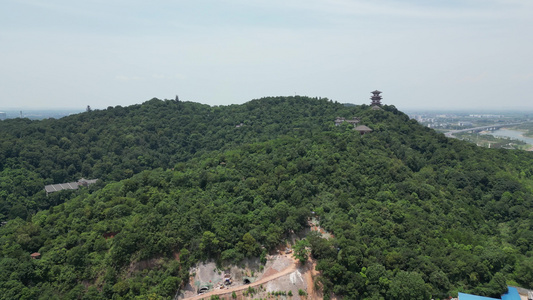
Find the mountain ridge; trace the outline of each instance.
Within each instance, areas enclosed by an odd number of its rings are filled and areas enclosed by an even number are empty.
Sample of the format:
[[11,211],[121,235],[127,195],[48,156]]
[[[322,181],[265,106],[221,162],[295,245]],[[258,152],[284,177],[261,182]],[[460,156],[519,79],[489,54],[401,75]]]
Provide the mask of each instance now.
[[[446,137],[420,125],[392,106],[383,106],[383,110],[372,110],[366,105],[350,107],[324,99],[297,97],[272,97],[224,107],[211,107],[199,104],[156,99],[128,108],[117,107],[68,117],[57,121],[30,122],[23,120],[8,122],[2,137],[2,178],[36,186],[52,179],[52,171],[44,168],[46,162],[26,153],[37,146],[23,144],[26,136],[69,154],[74,148],[82,163],[64,177],[104,175],[101,185],[73,192],[52,193],[49,197],[17,190],[2,194],[4,203],[27,197],[26,218],[13,214],[13,207],[4,211],[11,221],[1,228],[1,289],[4,295],[38,297],[132,298],[153,295],[169,297],[187,281],[189,268],[195,261],[213,258],[221,262],[236,262],[248,256],[261,256],[281,243],[287,234],[304,228],[313,212],[320,217],[321,226],[335,234],[335,240],[325,240],[311,233],[307,238],[321,275],[317,282],[326,297],[332,293],[348,298],[423,299],[453,295],[458,291],[471,291],[486,295],[497,295],[510,282],[532,288],[531,225],[533,162],[531,153],[484,149]],[[362,136],[349,125],[333,126],[336,116],[358,118],[374,132]],[[127,266],[133,262],[160,256],[163,262],[153,269],[127,274]],[[102,173],[83,173],[83,166],[90,158],[96,162],[88,167]],[[38,260],[30,260],[29,253],[38,251],[43,257]],[[8,151],[6,141],[14,141],[19,149]],[[47,205],[30,206],[43,198]],[[180,261],[175,261],[174,252],[180,252]],[[110,166],[103,169],[98,158]],[[105,239],[104,235],[111,232],[114,237]],[[412,287],[408,294],[402,286]]]

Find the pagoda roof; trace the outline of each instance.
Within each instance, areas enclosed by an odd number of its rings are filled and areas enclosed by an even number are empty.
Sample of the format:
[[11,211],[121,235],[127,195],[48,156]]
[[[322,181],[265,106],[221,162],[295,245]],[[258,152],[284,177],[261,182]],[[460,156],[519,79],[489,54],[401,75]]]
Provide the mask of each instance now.
[[374,91],[370,93],[377,94],[383,93],[381,91],[377,90]]
[[356,127],[353,129],[361,132],[369,132],[373,131],[372,129],[364,125],[360,125]]

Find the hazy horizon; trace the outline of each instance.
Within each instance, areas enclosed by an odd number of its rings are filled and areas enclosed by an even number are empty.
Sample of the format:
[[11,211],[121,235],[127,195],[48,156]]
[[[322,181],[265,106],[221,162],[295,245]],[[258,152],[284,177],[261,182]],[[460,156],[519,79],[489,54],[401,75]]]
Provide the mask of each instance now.
[[533,109],[533,60],[527,59],[533,51],[533,40],[527,37],[533,29],[533,2],[525,0],[399,1],[344,0],[328,1],[311,0],[273,1],[256,0],[182,1],[157,0],[152,2],[119,0],[74,2],[63,0],[38,1],[28,0],[5,0],[0,15],[0,66],[0,110],[5,106],[61,108],[105,108],[109,106],[138,104],[153,98],[172,99],[177,95],[183,100],[215,105],[239,104],[267,96],[296,94],[328,98],[342,103],[369,104],[370,90],[383,90],[383,103],[394,105],[402,110],[415,109]]
[[[483,114],[493,114],[504,113],[508,114],[513,113],[533,113],[533,108],[520,109],[512,108],[492,109],[494,108],[461,108],[457,109],[449,108],[428,108],[418,107],[402,109],[395,105],[397,109],[405,113],[460,113]],[[0,112],[4,112],[10,115],[19,115],[22,110],[23,114],[32,114],[42,112],[64,112],[77,113],[86,112],[87,106],[78,108],[64,107],[49,108],[45,107],[0,107]],[[125,107],[132,105],[143,104],[141,103],[135,103],[128,105],[111,105],[104,107],[91,107],[92,110],[104,110],[110,107],[120,106]],[[191,101],[214,106],[227,106],[233,104],[221,105],[204,103],[196,101]],[[344,104],[352,104],[356,105],[369,104],[371,103],[360,103],[338,102]],[[390,105],[387,103],[382,103],[385,105]],[[162,100],[171,100],[169,99],[159,99]],[[189,100],[180,100],[184,102]],[[256,99],[251,99],[251,101]],[[241,104],[248,102],[247,101]]]

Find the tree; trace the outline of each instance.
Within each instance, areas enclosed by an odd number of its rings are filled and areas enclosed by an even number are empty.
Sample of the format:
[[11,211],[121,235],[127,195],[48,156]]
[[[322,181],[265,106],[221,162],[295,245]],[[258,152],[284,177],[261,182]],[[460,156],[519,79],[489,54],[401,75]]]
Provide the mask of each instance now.
[[172,276],[168,277],[161,283],[160,288],[161,294],[169,297],[174,295],[179,286],[180,280],[179,278]]
[[499,297],[506,292],[507,292],[508,287],[507,289],[506,279],[504,275],[500,272],[497,272],[486,286],[486,288],[483,288],[483,294],[490,297]]
[[523,262],[518,263],[516,268],[515,275],[516,281],[520,283],[524,286],[529,288],[533,288],[533,258],[528,258],[521,261]]
[[206,253],[211,255],[217,253],[219,250],[219,245],[220,241],[218,239],[215,234],[210,231],[205,231],[202,236],[202,239],[200,245],[199,244],[200,249]]
[[293,255],[295,258],[299,260],[302,265],[304,265],[308,259],[309,253],[310,252],[308,247],[310,247],[310,243],[309,243],[306,238],[301,240],[297,241],[293,247],[294,252]]
[[424,300],[429,299],[430,295],[426,285],[421,275],[417,272],[413,272],[399,271],[392,280],[390,284],[390,288],[388,292],[389,299],[402,300],[418,300],[416,299]]
[[247,256],[252,256],[257,254],[259,249],[259,246],[254,238],[249,232],[243,235],[242,241],[238,243],[237,247],[240,248],[243,253]]

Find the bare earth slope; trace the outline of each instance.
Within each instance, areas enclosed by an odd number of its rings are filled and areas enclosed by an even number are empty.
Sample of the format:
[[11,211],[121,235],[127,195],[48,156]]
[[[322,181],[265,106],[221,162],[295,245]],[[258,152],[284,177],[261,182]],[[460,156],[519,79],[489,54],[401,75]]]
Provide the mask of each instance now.
[[307,291],[308,295],[307,299],[320,299],[313,292],[312,278],[315,274],[313,261],[309,260],[305,266],[301,266],[291,255],[285,256],[273,256],[271,261],[268,263],[264,273],[254,282],[246,285],[234,286],[222,289],[218,289],[204,294],[191,296],[184,298],[188,300],[207,299],[214,295],[218,295],[222,298],[231,299],[231,295],[234,291],[237,295],[237,299],[243,299],[242,292],[251,288],[258,290],[253,298],[264,296],[265,298],[268,292],[281,291],[292,291],[293,296],[292,299],[300,299],[297,291],[301,289]]

